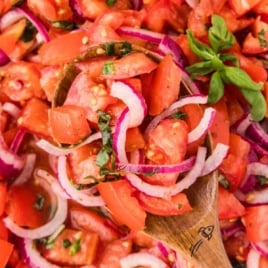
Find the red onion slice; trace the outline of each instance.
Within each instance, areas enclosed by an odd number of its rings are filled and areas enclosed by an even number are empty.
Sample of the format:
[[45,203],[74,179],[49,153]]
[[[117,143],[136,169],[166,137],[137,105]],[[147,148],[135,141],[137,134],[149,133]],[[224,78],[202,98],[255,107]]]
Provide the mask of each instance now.
[[24,17],[24,15],[16,9],[11,9],[3,15],[0,19],[0,31],[2,32],[8,27]]
[[217,169],[222,162],[223,160],[226,156],[228,152],[229,148],[229,146],[221,143],[218,143],[210,156],[206,159],[202,172],[202,176],[204,176],[212,172]]
[[195,161],[195,157],[193,156],[189,158],[178,164],[165,164],[161,165],[147,164],[142,164],[136,163],[138,164],[126,163],[116,163],[116,168],[120,170],[123,170],[127,172],[138,173],[166,173],[181,173],[189,170],[193,165]]
[[257,162],[252,162],[248,164],[247,169],[247,175],[258,175],[263,176],[267,178],[268,178],[268,165],[263,163]]
[[268,135],[258,122],[252,122],[247,128],[245,132],[245,135],[257,143],[262,147],[264,147],[267,151],[268,149]]
[[268,258],[268,241],[264,240],[266,241],[254,242],[251,243],[252,247],[262,255],[267,258]]
[[[63,198],[59,195],[55,194],[55,197],[57,201],[57,209],[52,219],[45,224],[37,228],[31,229],[26,229],[19,226],[15,223],[9,217],[5,217],[3,220],[6,226],[11,232],[19,237],[33,239],[37,239],[41,238],[46,237],[54,233],[65,220],[67,216],[68,208],[67,199]],[[39,177],[39,182],[44,179],[44,183],[47,183],[51,185],[51,186],[53,190],[53,184],[58,184],[57,180],[53,180],[52,185],[51,182],[47,181],[45,177]]]
[[45,27],[41,21],[28,9],[24,7],[17,7],[12,10],[20,14],[24,15],[36,28],[43,38],[43,41],[46,42],[50,41],[50,38],[46,28]]
[[22,252],[25,256],[26,261],[28,265],[30,265],[31,268],[45,268],[43,267],[52,268],[60,268],[60,266],[53,264],[49,262],[43,257],[42,256],[39,251],[38,251],[34,242],[34,240],[30,239],[23,239],[21,247],[22,247]]
[[127,107],[126,110],[125,108],[119,117],[115,128],[115,132],[113,137],[112,146],[115,153],[116,159],[118,162],[123,163],[128,163],[128,160],[125,149],[126,135],[127,130],[129,125],[129,110]]
[[40,148],[44,150],[46,152],[51,155],[58,156],[62,155],[66,155],[70,153],[74,150],[92,142],[102,138],[102,136],[101,132],[97,132],[93,134],[80,143],[72,146],[73,147],[60,147],[52,144],[46,140],[42,139],[36,142],[36,145]]
[[151,131],[151,130],[155,128],[159,123],[161,121],[165,118],[172,115],[173,114],[180,108],[188,104],[206,104],[207,102],[207,98],[209,97],[202,95],[192,95],[190,96],[182,97],[181,99],[175,102],[168,108],[160,114],[158,115],[150,122],[145,131],[145,138]]
[[[14,119],[17,119],[19,117],[21,110],[18,106],[10,102],[5,102],[2,106],[2,111],[4,111],[11,115]],[[1,64],[1,55],[0,57],[0,66]],[[1,48],[0,50],[0,55],[1,53]]]
[[11,59],[9,57],[0,47],[0,66],[3,66],[10,62]]
[[264,188],[260,190],[254,190],[249,192],[245,195],[245,199],[244,202],[246,202],[248,204],[268,204],[268,188]]
[[149,253],[143,252],[137,252],[139,253],[134,253],[127,255],[127,256],[120,259],[120,264],[122,268],[132,268],[141,266],[162,268],[166,268],[167,266],[167,264],[159,258]]
[[159,33],[144,29],[131,27],[125,26],[121,26],[121,27],[117,29],[117,33],[121,35],[125,35],[137,38],[150,42],[150,43],[159,44],[162,39],[164,35],[164,34]]
[[126,174],[125,178],[129,181],[131,185],[140,191],[145,193],[146,194],[151,196],[163,198],[167,198],[176,194],[190,187],[196,180],[201,174],[205,160],[206,156],[207,149],[204,147],[199,147],[197,154],[195,163],[190,171],[185,175],[183,179],[182,179],[174,185],[168,186],[153,185],[143,181],[141,178],[134,174]]
[[58,177],[60,184],[69,197],[75,201],[83,205],[84,206],[92,207],[93,206],[104,206],[104,202],[101,196],[88,195],[85,193],[79,190],[75,189],[75,188],[71,183],[68,177],[67,172],[67,161],[66,156],[59,156],[58,163]]
[[128,127],[134,127],[139,126],[142,122],[147,112],[147,106],[145,101],[141,93],[140,93],[136,90],[130,85],[124,82],[118,81],[116,81],[112,83],[110,91],[110,95],[117,98],[121,100],[128,106],[129,110],[129,116],[130,118]]
[[215,116],[216,110],[213,108],[210,107],[205,109],[204,114],[199,123],[192,131],[188,133],[188,144],[193,142],[197,140],[204,135],[207,134],[208,131],[212,123]]
[[86,18],[85,17],[77,0],[69,0],[69,5],[73,13],[73,18],[75,22],[80,23],[84,23]]
[[252,247],[249,251],[248,255],[247,256],[246,267],[251,268],[259,268],[259,263],[261,254],[256,250],[253,248]]

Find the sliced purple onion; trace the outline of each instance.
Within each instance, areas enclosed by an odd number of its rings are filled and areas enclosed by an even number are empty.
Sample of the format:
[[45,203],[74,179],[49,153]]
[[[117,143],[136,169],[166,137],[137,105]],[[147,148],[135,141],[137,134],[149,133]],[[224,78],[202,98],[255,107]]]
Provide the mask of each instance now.
[[261,254],[255,249],[253,248],[251,248],[247,256],[246,267],[251,268],[259,268],[259,263]]
[[138,164],[126,163],[116,163],[116,167],[117,169],[138,174],[151,173],[180,173],[188,171],[194,165],[195,161],[195,157],[193,156],[183,161],[178,164],[165,164],[161,165],[149,164],[142,164],[136,163]]
[[229,146],[221,143],[218,143],[212,152],[212,154],[206,159],[202,172],[202,176],[204,176],[212,172],[218,168],[227,154],[229,149]]
[[143,5],[143,0],[132,0],[133,8],[133,9],[138,11],[142,9]]
[[9,150],[15,153],[17,153],[18,152],[22,142],[26,134],[26,130],[22,128],[19,128],[18,131],[17,131],[15,136],[12,141]]
[[192,130],[188,133],[188,144],[189,144],[196,141],[203,136],[208,133],[209,129],[213,122],[216,112],[217,111],[213,108],[210,107],[205,109],[203,116],[200,121],[198,125]]
[[164,35],[164,36],[161,40],[158,46],[158,50],[159,50],[166,55],[167,54],[171,54],[173,57],[174,62],[181,68],[185,68],[184,67],[189,65],[188,61],[184,53],[180,47],[170,36],[166,35]]
[[77,0],[69,0],[69,5],[73,13],[73,20],[78,23],[80,24],[84,23],[86,19],[84,15],[83,14],[82,10]]
[[[13,103],[9,102],[5,102],[2,106],[2,111],[4,111],[8,113],[10,115],[15,119],[19,119],[18,118],[20,114],[21,110],[18,106]],[[0,63],[1,61],[1,55],[0,57]],[[0,55],[1,53],[1,48],[0,50]]]
[[7,54],[0,48],[0,66],[3,66],[10,62],[11,60]]
[[267,258],[268,258],[268,242],[266,239],[265,241],[255,242],[253,242],[251,243],[252,247],[262,255]]
[[50,40],[50,38],[47,30],[43,23],[28,9],[24,7],[17,7],[12,10],[20,14],[24,15],[36,28],[43,38],[44,43],[45,42],[49,42]]
[[130,268],[142,266],[150,267],[165,268],[167,267],[167,264],[159,258],[149,253],[143,252],[139,252],[135,253],[132,253],[120,259],[120,264],[122,268]]
[[258,122],[252,122],[248,127],[245,132],[245,135],[257,143],[262,147],[267,150],[268,150],[268,135],[261,126]]
[[196,180],[201,174],[205,161],[207,149],[204,147],[199,147],[197,154],[195,163],[192,168],[180,181],[173,185],[169,186],[152,185],[144,181],[136,175],[130,173],[125,175],[126,180],[128,180],[131,185],[140,191],[150,196],[162,198],[168,198],[175,195],[180,192],[190,187]]
[[126,134],[129,124],[129,110],[127,107],[126,110],[125,108],[119,117],[116,125],[115,130],[113,137],[112,146],[115,153],[116,159],[118,162],[123,163],[128,163],[128,160],[125,149],[126,138]]
[[133,37],[138,38],[145,41],[156,44],[159,44],[164,36],[164,34],[159,33],[144,29],[131,27],[126,26],[122,26],[116,30],[119,35],[125,35]]
[[248,204],[268,204],[268,188],[264,188],[260,190],[254,190],[247,193],[245,197],[245,202]]
[[59,182],[64,191],[66,192],[67,196],[73,200],[83,205],[84,206],[90,207],[95,206],[104,206],[105,204],[101,196],[88,195],[88,194],[75,188],[70,181],[67,174],[67,161],[66,156],[59,156],[58,163],[58,176]]
[[128,106],[129,112],[129,128],[138,126],[142,123],[145,116],[146,116],[147,110],[147,106],[143,96],[136,90],[130,85],[125,82],[117,81],[116,81],[112,83],[110,91],[110,95],[117,98],[121,100]]
[[0,31],[2,32],[8,27],[24,17],[24,15],[16,9],[11,9],[3,15],[0,19]]
[[246,170],[247,175],[258,175],[263,176],[267,178],[268,178],[268,165],[263,163],[257,162],[251,162],[253,163],[249,163],[247,167],[247,172]]

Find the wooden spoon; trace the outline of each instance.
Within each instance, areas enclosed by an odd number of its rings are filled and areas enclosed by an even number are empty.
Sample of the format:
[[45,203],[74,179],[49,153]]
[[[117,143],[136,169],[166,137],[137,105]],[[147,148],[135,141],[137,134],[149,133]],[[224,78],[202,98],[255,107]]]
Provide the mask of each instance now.
[[218,199],[218,186],[217,173],[215,172],[210,175],[198,178],[198,179],[186,192],[186,193],[194,209],[190,212],[182,215],[169,217],[163,217],[149,214],[147,218],[145,232],[154,238],[164,243],[183,254],[190,263],[194,265],[188,267],[209,268],[215,267],[220,268],[232,268],[226,253],[222,241],[219,226],[217,207]]

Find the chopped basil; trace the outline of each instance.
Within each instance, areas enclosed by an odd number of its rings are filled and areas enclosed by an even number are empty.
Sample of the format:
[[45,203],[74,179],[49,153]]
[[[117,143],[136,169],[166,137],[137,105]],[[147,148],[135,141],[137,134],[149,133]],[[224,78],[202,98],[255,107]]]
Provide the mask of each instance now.
[[127,42],[108,42],[106,43],[105,44],[105,49],[106,55],[111,56],[118,56],[120,57],[125,55],[131,52],[132,51],[132,47],[131,43]]
[[268,43],[265,36],[267,31],[266,32],[263,28],[259,33],[258,31],[258,39],[261,47],[266,48],[268,45]]
[[264,176],[258,175],[260,176],[256,176],[260,184],[260,185],[264,185],[268,183],[268,178]]
[[41,210],[44,208],[45,201],[45,197],[39,193],[37,193],[37,198],[34,204],[34,207],[35,209],[40,211]]
[[106,0],[106,4],[110,7],[114,6],[114,5],[116,2],[116,0]]
[[220,177],[222,177],[219,181],[220,185],[224,187],[225,189],[229,189],[230,187],[229,181],[223,176]]
[[76,29],[77,29],[77,25],[75,23],[68,21],[63,20],[61,21],[50,21],[50,23],[54,28],[70,31]]
[[115,70],[114,63],[111,61],[107,62],[106,62],[103,67],[102,70],[102,74],[106,75],[113,74],[114,74]]
[[64,239],[62,242],[63,247],[65,248],[69,248],[71,245],[71,243],[69,239]]
[[[233,84],[239,89],[246,100],[247,100],[251,107],[251,115],[254,121],[258,121],[262,120],[266,112],[266,103],[263,95],[261,91],[263,87],[263,83],[257,83],[251,79],[251,77],[243,70],[238,67],[238,60],[231,54],[225,53],[221,53],[221,51],[232,47],[235,42],[235,38],[233,34],[229,32],[223,18],[218,15],[212,15],[212,25],[208,30],[208,35],[210,43],[210,46],[197,40],[189,29],[187,31],[187,36],[190,48],[202,61],[194,64],[186,68],[190,73],[193,78],[200,75],[206,75],[211,74],[211,78],[209,86],[208,103],[216,103],[224,94],[224,84]],[[235,66],[225,65],[225,61],[234,63]]]
[[37,31],[34,25],[28,20],[26,22],[26,26],[22,34],[19,39],[24,42],[28,42],[34,39],[35,35]]
[[70,246],[69,250],[69,254],[72,256],[74,255],[81,250],[81,239],[78,239],[74,241]]
[[181,111],[179,111],[177,112],[170,117],[173,119],[179,119],[186,120],[188,116],[187,114]]

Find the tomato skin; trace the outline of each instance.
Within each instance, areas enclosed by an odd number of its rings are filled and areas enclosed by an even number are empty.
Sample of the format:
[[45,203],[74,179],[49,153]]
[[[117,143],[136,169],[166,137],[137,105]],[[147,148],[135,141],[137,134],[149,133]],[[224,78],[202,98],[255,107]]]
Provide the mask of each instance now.
[[2,217],[0,217],[0,240],[5,240],[7,241],[9,237],[9,231],[4,222],[3,221],[4,216]]
[[251,242],[256,242],[266,240],[268,239],[268,221],[267,217],[268,213],[268,205],[255,205],[246,208],[245,214],[242,219],[245,226],[246,230],[247,239]]
[[247,0],[243,1],[237,0],[228,0],[228,1],[230,5],[239,17],[243,15],[249,11],[261,1],[259,0]]
[[165,216],[176,215],[180,215],[189,211],[192,209],[187,198],[186,194],[182,193],[179,193],[174,196],[172,196],[170,200],[149,196],[139,191],[136,195],[141,205],[145,211],[151,213],[155,215]]
[[6,267],[6,266],[11,255],[14,247],[14,245],[5,240],[0,239],[0,246],[1,250],[0,261],[0,267]]
[[48,138],[50,135],[48,124],[48,112],[49,108],[48,104],[41,100],[36,98],[31,98],[33,99],[29,100],[23,108],[20,117],[18,121],[19,126],[24,128],[29,132],[39,136]]
[[52,108],[48,111],[49,124],[52,136],[57,142],[61,143],[72,144],[77,143],[90,134],[91,130],[87,121],[86,117],[86,113],[84,109],[78,106],[72,105],[65,105],[61,106]]
[[35,208],[35,204],[38,199],[38,193],[45,195],[37,188],[32,186],[26,185],[22,185],[20,186],[14,186],[10,188],[7,199],[7,203],[5,211],[10,218],[18,225],[24,227],[35,228],[43,225],[46,221],[48,215],[47,214],[46,206],[45,206],[39,210]]
[[[99,241],[98,235],[93,232],[84,232],[80,230],[77,230],[69,228],[65,228],[57,237],[51,249],[44,249],[43,252],[45,258],[52,262],[65,266],[65,265],[70,266],[77,266],[88,265],[92,264],[96,256],[97,249]],[[74,254],[70,254],[70,247],[64,247],[63,244],[67,238],[71,243],[71,244],[80,239],[80,249]]]
[[7,197],[7,184],[4,182],[0,182],[0,218],[3,215],[5,208]]
[[5,74],[0,86],[1,90],[13,101],[26,101],[34,97],[40,98],[44,98],[44,93],[40,85],[40,79],[41,75],[38,66],[33,63],[22,61],[17,61],[15,62],[11,62],[6,66],[5,70]]
[[240,202],[234,195],[234,194],[223,188],[224,187],[219,187],[219,196],[218,207],[219,219],[222,220],[229,220],[237,218],[243,216],[245,213],[245,208]]
[[135,128],[130,128],[127,130],[126,137],[126,145],[125,143],[126,151],[128,152],[132,152],[138,149],[143,149],[145,146],[145,140],[139,128],[137,127],[133,127]]
[[177,66],[174,62],[172,56],[168,54],[160,63],[157,68],[154,75],[150,91],[150,97],[148,105],[149,107],[149,115],[156,115],[162,112],[165,108],[169,107],[172,103],[176,101],[179,95],[180,91],[180,84],[182,76],[181,72]]
[[145,226],[145,222],[146,214],[144,210],[143,210],[138,202],[137,198],[134,197],[133,194],[135,190],[126,180],[116,180],[118,181],[99,183],[97,186],[98,191],[99,191],[112,215],[120,224],[124,224],[128,226],[132,230],[136,231],[143,230]]

